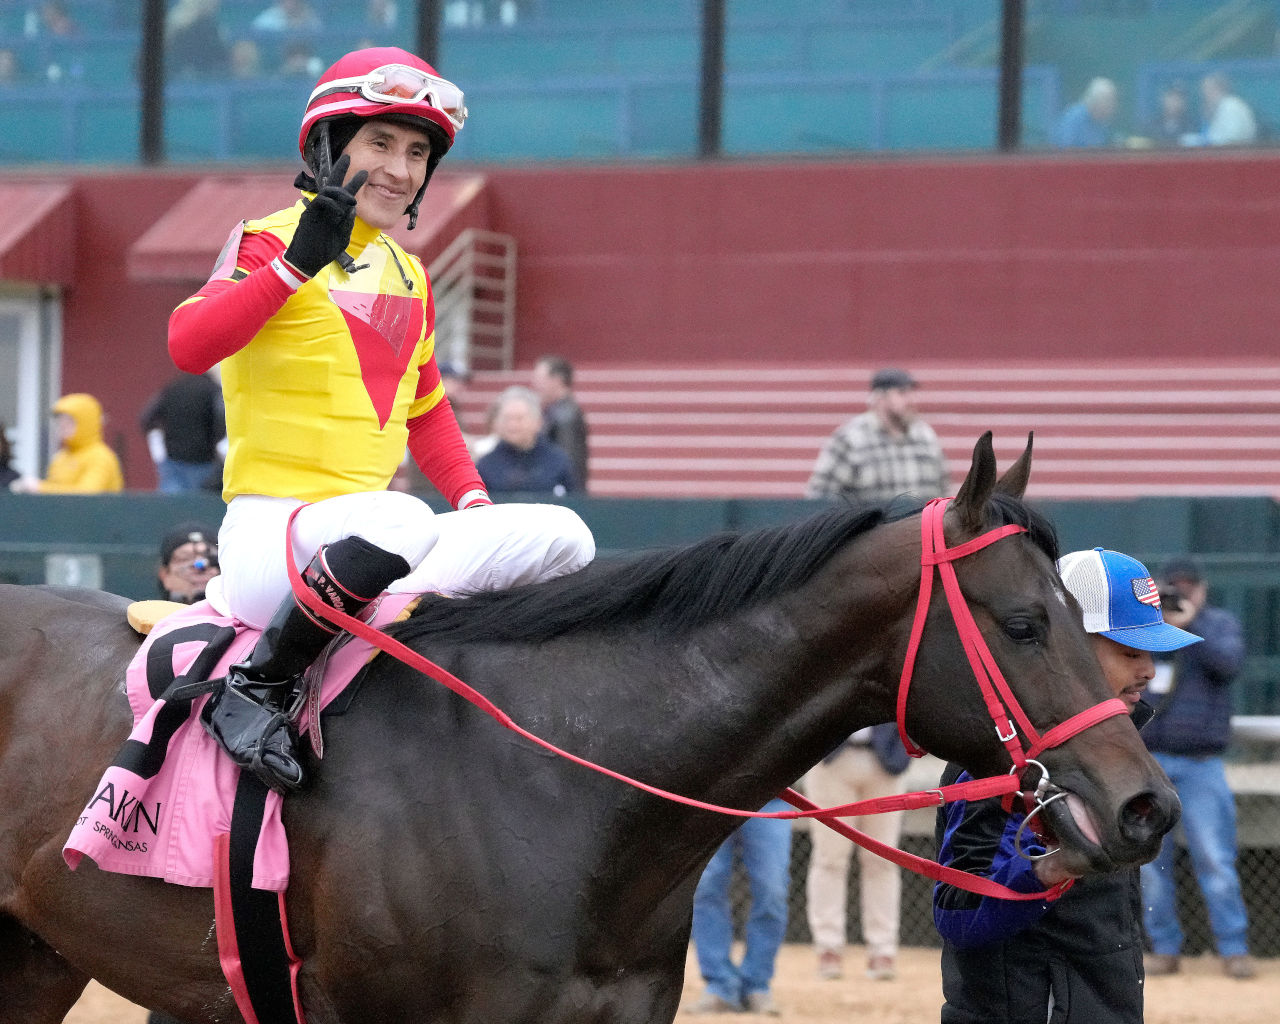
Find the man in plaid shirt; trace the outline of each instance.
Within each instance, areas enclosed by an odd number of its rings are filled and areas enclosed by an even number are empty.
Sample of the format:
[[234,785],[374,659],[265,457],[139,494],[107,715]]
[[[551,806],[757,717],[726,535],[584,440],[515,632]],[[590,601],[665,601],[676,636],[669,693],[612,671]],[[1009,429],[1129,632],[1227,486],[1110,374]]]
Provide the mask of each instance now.
[[805,497],[843,497],[866,502],[883,502],[905,493],[924,499],[946,495],[949,486],[943,450],[933,429],[917,418],[914,403],[917,381],[903,369],[881,369],[872,376],[869,409],[838,428],[823,447],[806,488]]

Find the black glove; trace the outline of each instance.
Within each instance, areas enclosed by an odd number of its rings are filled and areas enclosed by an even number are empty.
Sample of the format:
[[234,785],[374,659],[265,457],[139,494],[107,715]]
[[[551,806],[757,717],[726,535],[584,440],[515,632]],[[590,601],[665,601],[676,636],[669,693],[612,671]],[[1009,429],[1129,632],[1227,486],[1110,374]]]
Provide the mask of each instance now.
[[343,180],[350,163],[349,155],[343,154],[322,181],[317,179],[317,194],[302,213],[292,240],[283,257],[290,265],[309,278],[314,276],[343,252],[350,240],[356,214],[356,194],[367,178],[369,172],[361,170],[343,185]]

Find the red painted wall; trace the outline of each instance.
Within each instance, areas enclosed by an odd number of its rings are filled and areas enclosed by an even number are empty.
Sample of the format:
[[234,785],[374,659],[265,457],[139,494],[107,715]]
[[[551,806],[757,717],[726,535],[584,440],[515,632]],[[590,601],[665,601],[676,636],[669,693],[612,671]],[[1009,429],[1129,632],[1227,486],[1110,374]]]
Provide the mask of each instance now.
[[[1280,324],[1280,154],[1189,153],[741,164],[580,168],[487,168],[490,226],[518,238],[518,363],[555,350],[583,364],[726,360],[909,362],[913,359],[1112,358],[1273,357],[1275,324]],[[59,175],[76,182],[77,275],[65,303],[64,385],[101,396],[124,456],[129,487],[150,488],[155,480],[135,422],[142,404],[172,373],[164,343],[167,314],[192,288],[128,280],[126,248],[198,179],[192,170]]]
[[1272,354],[1280,296],[1280,157],[1198,154],[1194,156],[944,160],[582,171],[505,171],[494,176],[496,218],[520,240],[519,340],[522,359],[551,348],[584,361],[687,360],[691,358],[886,360],[918,358],[1102,357]]

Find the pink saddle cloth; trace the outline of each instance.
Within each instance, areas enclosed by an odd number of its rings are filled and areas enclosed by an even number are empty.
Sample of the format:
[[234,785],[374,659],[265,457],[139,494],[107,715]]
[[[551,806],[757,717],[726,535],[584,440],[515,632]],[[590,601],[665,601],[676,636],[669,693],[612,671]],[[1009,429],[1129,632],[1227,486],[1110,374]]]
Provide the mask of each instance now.
[[[212,887],[214,880],[214,848],[216,836],[229,832],[239,771],[197,720],[208,695],[199,696],[184,709],[178,704],[165,715],[166,700],[155,695],[156,680],[181,679],[205,650],[208,635],[220,629],[234,630],[234,637],[213,668],[199,675],[215,679],[248,656],[260,633],[235,619],[218,616],[205,601],[163,618],[147,637],[126,672],[126,690],[135,725],[115,762],[106,770],[64,845],[63,858],[73,871],[85,855],[106,871],[153,877],[188,886]],[[255,855],[253,888],[283,892],[289,879],[289,852],[281,816],[282,796],[272,790],[267,796]],[[317,707],[324,708],[350,683],[375,648],[354,636],[331,653],[325,665]],[[417,595],[384,595],[370,623],[380,626],[393,620]],[[305,734],[308,724],[305,711],[299,729]],[[204,632],[206,639],[179,639]],[[174,727],[174,712],[181,712],[181,721]]]

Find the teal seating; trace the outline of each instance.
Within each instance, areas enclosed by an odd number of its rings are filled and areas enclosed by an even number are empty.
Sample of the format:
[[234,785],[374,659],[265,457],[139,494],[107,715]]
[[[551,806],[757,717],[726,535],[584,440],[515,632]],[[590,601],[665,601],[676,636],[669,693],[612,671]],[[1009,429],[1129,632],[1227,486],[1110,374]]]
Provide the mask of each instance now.
[[544,87],[536,91],[523,87],[484,87],[468,94],[468,106],[473,116],[455,144],[453,155],[459,160],[560,159],[613,157],[625,154],[622,132],[622,92],[621,85],[603,86],[598,81],[552,88]]
[[877,83],[869,77],[818,81],[794,79],[789,81],[757,76],[729,76],[724,94],[723,137],[725,152],[740,154],[874,149],[879,100]]
[[926,59],[944,50],[951,41],[949,26],[944,21],[882,25],[813,26],[806,36],[805,47],[800,70],[815,74],[834,73],[873,73],[902,74],[912,72]]
[[975,149],[992,147],[996,141],[998,99],[996,78],[993,74],[986,80],[960,82],[946,78],[922,77],[896,80],[885,89],[885,134],[883,149]]
[[626,103],[625,114],[629,140],[628,153],[641,157],[657,157],[696,152],[698,142],[698,98],[696,85],[690,77],[677,81],[666,80],[631,84],[626,87]]
[[30,94],[24,88],[0,88],[0,164],[21,164],[68,160],[66,149],[67,123],[60,110],[54,117],[49,110],[36,107]]

